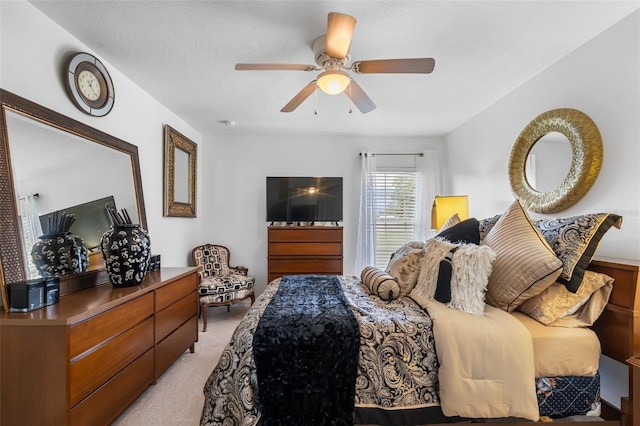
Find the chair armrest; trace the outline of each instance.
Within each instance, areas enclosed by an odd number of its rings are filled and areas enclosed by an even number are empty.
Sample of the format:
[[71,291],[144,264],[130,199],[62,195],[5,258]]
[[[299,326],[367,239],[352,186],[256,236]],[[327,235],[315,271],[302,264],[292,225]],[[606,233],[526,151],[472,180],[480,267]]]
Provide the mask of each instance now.
[[248,268],[240,265],[235,267],[230,267],[230,270],[234,272],[239,275],[242,275],[247,276],[248,272]]

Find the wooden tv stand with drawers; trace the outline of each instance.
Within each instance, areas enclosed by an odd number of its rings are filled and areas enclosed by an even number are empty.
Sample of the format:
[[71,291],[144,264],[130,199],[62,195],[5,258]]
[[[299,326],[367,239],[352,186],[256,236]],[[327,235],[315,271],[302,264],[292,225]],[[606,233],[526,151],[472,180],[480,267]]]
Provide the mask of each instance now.
[[194,352],[198,335],[197,322],[197,269],[186,268],[164,268],[148,273],[139,287],[113,288],[109,282],[62,296],[59,303],[26,313],[0,313],[0,406],[0,425],[87,425],[110,424],[187,349]]
[[343,228],[339,226],[269,226],[268,231],[268,281],[270,282],[274,279],[285,275],[308,274],[343,275]]

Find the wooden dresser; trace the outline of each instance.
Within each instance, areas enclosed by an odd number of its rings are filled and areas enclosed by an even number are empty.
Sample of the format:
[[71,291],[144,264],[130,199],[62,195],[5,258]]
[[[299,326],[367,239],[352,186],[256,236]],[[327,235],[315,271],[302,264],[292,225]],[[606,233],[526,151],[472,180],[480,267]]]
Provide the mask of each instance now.
[[271,225],[268,229],[268,282],[285,275],[306,274],[341,275],[343,271],[343,228],[338,226],[333,227],[291,226],[283,227]]
[[108,283],[63,296],[57,304],[27,313],[2,313],[0,320],[0,411],[0,425],[95,425],[110,424],[187,349],[194,351],[197,338],[197,277],[195,268],[163,268],[148,274],[140,286],[116,289]]

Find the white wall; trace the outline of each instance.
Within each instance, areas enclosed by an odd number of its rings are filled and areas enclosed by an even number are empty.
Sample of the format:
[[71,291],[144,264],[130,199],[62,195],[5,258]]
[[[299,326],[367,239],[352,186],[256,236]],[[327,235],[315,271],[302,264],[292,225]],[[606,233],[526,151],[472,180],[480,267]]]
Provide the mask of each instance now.
[[[508,179],[508,162],[511,148],[522,129],[539,114],[551,109],[566,107],[578,109],[589,115],[599,128],[603,142],[604,151],[602,168],[596,182],[584,198],[567,210],[548,216],[552,217],[577,215],[582,213],[613,212],[623,216],[622,230],[611,229],[604,237],[596,255],[624,259],[640,259],[640,102],[640,12],[635,12],[543,72],[447,136],[451,189],[455,192],[470,194],[470,214],[477,217],[487,217],[504,211],[513,200]],[[627,367],[603,356],[600,366],[603,399],[620,407],[620,396],[627,395]]]
[[367,150],[383,153],[396,152],[406,153],[430,150],[443,150],[442,139],[421,137],[411,138],[360,138],[337,136],[330,138],[287,136],[226,136],[206,135],[202,144],[202,184],[205,188],[201,204],[205,223],[200,242],[215,242],[229,247],[232,253],[231,263],[235,265],[241,264],[250,268],[250,273],[256,277],[256,292],[261,293],[267,284],[266,176],[343,176],[344,206],[344,274],[354,274],[355,253],[359,204],[360,162],[359,152]]
[[[0,87],[137,146],[139,151],[148,227],[153,252],[162,254],[162,266],[187,266],[190,261],[190,251],[195,240],[199,239],[202,220],[202,213],[197,219],[163,218],[163,175],[164,125],[168,124],[198,144],[202,136],[193,128],[154,99],[102,58],[47,17],[26,1],[13,1],[0,1]],[[77,109],[66,94],[63,78],[63,68],[68,56],[77,51],[91,52],[100,58],[109,71],[115,85],[115,106],[107,116],[99,118],[88,116]],[[79,178],[87,180],[108,179],[110,170],[105,165],[104,169],[94,170]],[[202,195],[202,184],[198,191]]]
[[636,12],[590,41],[448,135],[450,181],[453,192],[470,194],[471,216],[487,217],[504,211],[513,200],[508,179],[508,162],[511,149],[522,129],[538,115],[548,110],[565,107],[578,109],[589,115],[599,128],[603,140],[604,156],[601,171],[591,190],[575,205],[564,211],[546,217],[570,216],[584,213],[611,212],[624,216],[622,230],[612,229],[606,234],[598,251],[599,255],[624,259],[640,259],[640,175],[638,168],[640,155],[640,12]]
[[[415,152],[437,148],[442,150],[443,140],[423,138],[403,139],[389,138],[359,139],[350,137],[310,138],[293,136],[281,137],[243,137],[208,135],[205,139],[194,129],[146,93],[114,67],[27,2],[20,0],[0,3],[0,87],[138,146],[140,158],[148,226],[154,253],[161,253],[163,266],[182,266],[190,264],[190,249],[199,243],[214,242],[230,246],[233,264],[245,264],[258,279],[257,292],[261,292],[266,285],[265,176],[273,175],[343,176],[345,185],[344,220],[345,273],[352,273],[355,256],[359,184],[359,152],[365,149],[382,152]],[[163,127],[167,123],[198,144],[198,217],[193,219],[163,217]],[[101,59],[111,74],[116,91],[115,106],[107,116],[99,118],[87,116],[75,107],[66,94],[63,78],[63,67],[69,55],[78,51],[92,52]],[[104,179],[108,170],[97,170],[86,179]]]

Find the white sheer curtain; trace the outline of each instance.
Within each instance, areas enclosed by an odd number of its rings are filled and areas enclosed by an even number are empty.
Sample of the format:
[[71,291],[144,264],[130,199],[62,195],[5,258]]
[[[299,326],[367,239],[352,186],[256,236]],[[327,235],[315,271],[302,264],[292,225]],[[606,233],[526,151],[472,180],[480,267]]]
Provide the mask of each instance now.
[[363,268],[370,265],[375,265],[375,212],[373,207],[375,204],[375,194],[373,187],[374,174],[376,170],[376,162],[375,155],[371,152],[363,152],[361,155],[361,187],[358,230],[356,252],[354,275],[359,276]]
[[432,237],[434,233],[431,229],[431,208],[436,195],[440,195],[442,190],[439,151],[426,151],[422,157],[418,157],[416,163],[416,171],[417,175],[416,184],[416,208],[415,239],[418,241],[424,241]]
[[30,251],[32,246],[36,243],[43,232],[41,226],[39,218],[39,212],[37,204],[37,194],[27,194],[20,198],[19,207],[19,213],[21,220],[22,233],[24,242],[24,250],[25,268],[28,273],[30,279],[39,275],[32,261]]

